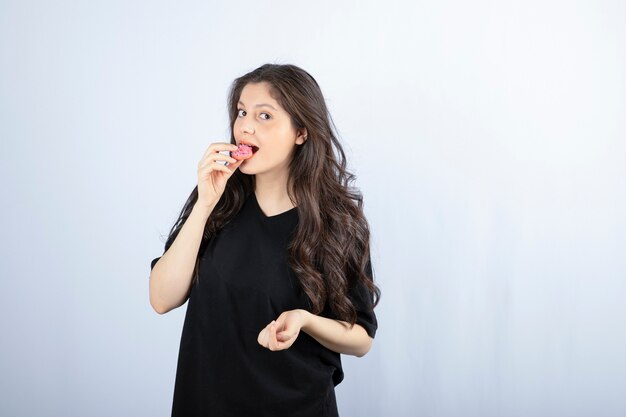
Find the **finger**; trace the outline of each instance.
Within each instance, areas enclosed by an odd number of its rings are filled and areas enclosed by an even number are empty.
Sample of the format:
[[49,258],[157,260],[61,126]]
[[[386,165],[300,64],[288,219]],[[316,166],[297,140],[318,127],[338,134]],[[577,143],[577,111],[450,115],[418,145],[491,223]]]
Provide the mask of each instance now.
[[287,330],[286,325],[282,319],[282,317],[279,317],[276,322],[275,325],[276,334],[277,336],[280,334],[287,332],[288,328]]
[[257,339],[260,345],[264,347],[266,347],[266,342],[268,330],[265,327],[259,334],[258,339]]
[[233,170],[233,171],[239,167],[243,162],[243,160],[235,160],[235,162],[233,163],[228,162],[226,166],[228,167],[228,168]]
[[208,147],[203,155],[202,159],[203,159],[208,155],[216,152],[223,151],[233,151],[237,149],[237,146],[233,144],[229,143],[221,142],[215,142],[217,143],[213,143]]
[[215,161],[219,160],[222,161],[226,161],[230,163],[234,163],[238,160],[230,156],[230,154],[218,153],[215,154],[213,154],[209,155],[207,159],[211,161]]
[[277,340],[280,341],[285,342],[289,340],[293,337],[293,334],[289,334],[288,332],[279,332],[281,333],[277,333]]
[[263,334],[261,338],[261,345],[266,348],[268,348],[269,347],[268,342],[269,335],[269,331],[268,329],[264,329],[263,332]]
[[210,164],[210,167],[211,171],[221,171],[230,174],[232,174],[232,170],[224,165],[217,162],[214,162]]
[[286,330],[285,325],[286,327],[286,320],[285,322],[286,316],[285,312],[276,319],[276,325],[277,333],[281,331],[282,331]]
[[270,350],[278,350],[278,342],[276,339],[276,325],[274,322],[270,327],[269,342],[269,346]]
[[293,341],[291,337],[288,333],[276,333],[276,349],[278,350],[282,350],[287,348],[290,347],[293,342]]
[[269,346],[269,341],[270,325],[273,323],[269,323],[261,332],[259,338],[259,343],[264,347],[268,348]]
[[228,162],[233,163],[237,162],[237,160],[229,155],[224,154],[220,153],[214,153],[208,155],[202,159],[199,163],[200,166],[207,165],[213,162],[218,161],[224,161]]
[[278,335],[282,333],[287,331],[285,320],[285,313],[283,313],[276,319],[275,323],[276,327],[275,326],[276,334],[276,340],[282,340],[278,338]]

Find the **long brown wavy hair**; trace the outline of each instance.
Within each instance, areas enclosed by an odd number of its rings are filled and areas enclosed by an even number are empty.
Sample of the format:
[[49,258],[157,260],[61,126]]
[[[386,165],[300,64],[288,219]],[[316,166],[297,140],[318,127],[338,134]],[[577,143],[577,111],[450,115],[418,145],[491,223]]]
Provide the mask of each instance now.
[[[298,226],[288,247],[289,255],[288,260],[311,304],[311,313],[318,314],[328,306],[336,317],[353,325],[356,320],[356,310],[348,295],[348,290],[360,283],[364,284],[371,295],[372,309],[379,303],[380,289],[374,284],[370,253],[370,233],[368,223],[363,212],[363,197],[359,190],[349,185],[356,177],[346,170],[345,154],[335,133],[336,128],[329,113],[319,85],[309,73],[294,65],[266,64],[234,80],[231,86],[228,99],[230,126],[230,143],[235,144],[233,126],[238,114],[237,104],[243,89],[248,83],[268,82],[270,86],[270,93],[291,117],[292,126],[299,129],[306,128],[308,141],[297,147],[289,167],[288,194],[291,200],[297,202]],[[239,212],[247,198],[255,190],[255,177],[236,170],[228,180],[223,194],[207,220],[199,252],[203,251],[210,238],[215,235]],[[191,212],[198,197],[197,185],[186,202],[166,241],[165,250],[172,244]],[[192,285],[198,281],[199,255],[193,273]]]

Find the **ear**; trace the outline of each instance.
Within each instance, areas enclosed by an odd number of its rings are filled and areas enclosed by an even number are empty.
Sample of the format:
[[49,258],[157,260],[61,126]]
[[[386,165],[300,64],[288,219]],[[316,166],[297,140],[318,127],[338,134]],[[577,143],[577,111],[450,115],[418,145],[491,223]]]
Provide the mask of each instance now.
[[301,145],[308,139],[308,133],[306,128],[302,128],[304,129],[299,130],[298,135],[296,139],[296,144]]

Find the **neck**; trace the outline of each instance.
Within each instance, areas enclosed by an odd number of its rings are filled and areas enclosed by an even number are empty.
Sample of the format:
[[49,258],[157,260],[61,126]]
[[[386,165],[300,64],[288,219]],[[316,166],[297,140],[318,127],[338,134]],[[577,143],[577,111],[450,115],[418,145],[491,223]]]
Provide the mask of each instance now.
[[288,172],[285,171],[281,173],[271,173],[255,174],[255,192],[257,200],[270,211],[279,211],[295,207],[291,201],[287,192]]

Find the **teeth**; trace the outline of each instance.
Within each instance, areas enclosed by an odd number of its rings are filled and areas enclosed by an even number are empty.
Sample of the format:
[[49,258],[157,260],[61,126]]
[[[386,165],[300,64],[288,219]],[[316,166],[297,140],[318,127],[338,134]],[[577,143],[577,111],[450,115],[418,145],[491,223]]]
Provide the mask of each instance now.
[[246,143],[240,143],[240,145],[244,145],[251,148],[253,153],[254,153],[260,149],[257,146]]

